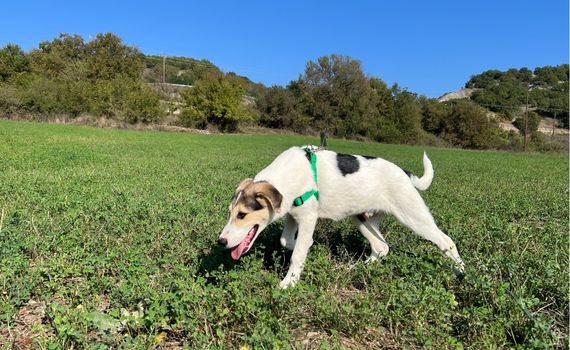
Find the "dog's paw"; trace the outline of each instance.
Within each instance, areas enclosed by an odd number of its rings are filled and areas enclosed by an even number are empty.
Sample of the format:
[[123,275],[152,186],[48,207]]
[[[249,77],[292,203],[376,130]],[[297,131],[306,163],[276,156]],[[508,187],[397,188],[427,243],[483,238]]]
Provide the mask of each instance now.
[[279,287],[282,289],[286,289],[290,287],[294,287],[297,281],[291,278],[285,278],[279,283]]
[[365,264],[370,264],[374,263],[378,261],[378,257],[375,255],[371,255],[365,260]]
[[374,263],[379,261],[379,259],[387,255],[389,251],[389,249],[387,245],[386,246],[386,247],[381,249],[377,252],[375,252],[373,251],[370,255],[365,261],[366,264],[369,264]]
[[465,275],[465,265],[464,263],[460,258],[458,264],[457,262],[454,268],[455,272],[455,274],[459,276],[460,275]]
[[463,269],[459,269],[456,267],[454,267],[453,270],[453,272],[457,279],[460,281],[464,280],[466,276],[465,270]]
[[292,239],[289,239],[282,237],[280,239],[281,246],[289,250],[293,250],[295,246],[296,241]]

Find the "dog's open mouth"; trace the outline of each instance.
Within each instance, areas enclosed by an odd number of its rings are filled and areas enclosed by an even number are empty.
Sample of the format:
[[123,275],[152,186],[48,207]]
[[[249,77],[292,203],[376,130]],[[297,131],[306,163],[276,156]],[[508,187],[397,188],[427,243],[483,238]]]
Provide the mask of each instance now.
[[238,245],[231,249],[231,257],[235,260],[239,260],[242,255],[250,249],[250,245],[255,237],[258,229],[260,225],[254,225],[249,231],[245,237]]

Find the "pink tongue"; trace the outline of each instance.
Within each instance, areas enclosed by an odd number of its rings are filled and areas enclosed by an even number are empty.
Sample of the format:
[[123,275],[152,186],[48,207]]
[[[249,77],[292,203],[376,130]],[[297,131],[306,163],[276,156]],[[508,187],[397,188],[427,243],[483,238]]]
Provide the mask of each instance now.
[[231,250],[231,257],[235,260],[239,260],[241,256],[247,248],[251,242],[252,239],[255,234],[256,230],[256,227],[253,227],[248,233],[242,242]]

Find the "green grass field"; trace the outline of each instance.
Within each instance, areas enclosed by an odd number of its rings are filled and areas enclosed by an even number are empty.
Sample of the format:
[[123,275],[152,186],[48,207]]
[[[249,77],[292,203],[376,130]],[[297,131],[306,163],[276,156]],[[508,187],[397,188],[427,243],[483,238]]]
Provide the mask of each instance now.
[[[564,155],[531,155],[440,149],[426,149],[435,167],[435,181],[423,195],[439,226],[457,243],[467,269],[463,280],[454,276],[451,263],[434,245],[417,237],[390,217],[381,226],[392,249],[378,264],[364,265],[369,248],[349,221],[320,221],[301,281],[294,289],[281,290],[276,286],[286,272],[288,255],[279,245],[281,222],[266,229],[250,253],[236,263],[216,246],[216,239],[226,220],[227,207],[239,180],[255,174],[288,146],[319,142],[315,138],[291,136],[203,135],[99,129],[76,126],[0,121],[0,348],[125,348],[233,348],[237,349],[372,348],[497,349],[568,348],[568,157]],[[424,148],[332,140],[328,144],[335,151],[380,156],[420,175],[423,171],[421,159]]]

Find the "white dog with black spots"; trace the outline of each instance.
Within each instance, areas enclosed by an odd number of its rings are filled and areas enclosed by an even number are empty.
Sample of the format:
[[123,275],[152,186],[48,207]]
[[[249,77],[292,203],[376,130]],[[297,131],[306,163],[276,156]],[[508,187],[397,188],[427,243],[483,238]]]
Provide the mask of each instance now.
[[284,247],[293,251],[288,272],[279,285],[283,288],[294,286],[299,279],[309,250],[313,243],[313,233],[318,218],[338,220],[351,217],[358,229],[371,244],[371,254],[367,261],[374,261],[388,253],[389,247],[379,228],[380,219],[386,214],[392,214],[404,225],[423,238],[432,242],[454,261],[458,270],[463,272],[464,264],[453,241],[438,228],[429,210],[418,191],[427,189],[431,184],[434,174],[432,165],[425,152],[423,158],[424,174],[420,179],[385,159],[356,155],[349,155],[321,149],[311,146],[290,148],[279,155],[276,159],[253,178],[244,179],[238,186],[229,208],[230,217],[218,240],[221,245],[231,250],[231,255],[236,261],[249,250],[263,229],[273,222],[284,217],[284,227],[280,241]]

